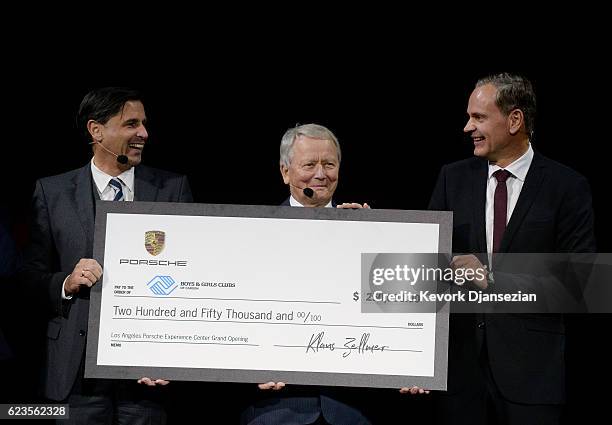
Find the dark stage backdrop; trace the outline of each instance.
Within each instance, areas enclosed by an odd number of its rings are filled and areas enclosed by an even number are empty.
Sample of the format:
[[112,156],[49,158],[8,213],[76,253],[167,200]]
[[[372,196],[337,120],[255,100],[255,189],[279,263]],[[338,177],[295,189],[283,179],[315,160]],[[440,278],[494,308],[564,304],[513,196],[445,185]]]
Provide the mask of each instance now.
[[[585,174],[593,190],[599,251],[608,253],[612,249],[605,205],[609,196],[606,157],[610,137],[607,130],[610,88],[604,81],[610,73],[598,59],[589,58],[587,53],[577,53],[589,62],[576,61],[576,50],[571,59],[559,51],[542,60],[488,61],[476,55],[463,59],[439,57],[415,58],[408,51],[375,58],[326,58],[320,62],[295,59],[270,61],[256,51],[236,58],[229,53],[210,59],[203,50],[197,60],[185,60],[183,56],[161,60],[153,56],[136,62],[104,63],[99,67],[66,57],[44,62],[46,67],[14,68],[5,82],[2,155],[4,170],[2,202],[19,245],[27,243],[29,204],[36,179],[82,166],[90,159],[90,147],[80,139],[73,120],[81,98],[91,88],[108,85],[125,85],[141,89],[145,93],[150,137],[143,154],[144,164],[188,174],[197,203],[278,204],[288,196],[278,169],[278,148],[283,132],[292,125],[314,122],[326,125],[337,135],[344,150],[337,201],[367,202],[374,208],[425,209],[441,165],[472,155],[471,142],[462,135],[468,97],[478,76],[505,70],[524,73],[535,83],[539,111],[534,149]],[[603,411],[608,382],[612,376],[602,342],[609,332],[607,316],[571,316],[568,322],[567,349],[568,371],[568,419],[589,417],[596,411]],[[21,312],[12,313],[33,331],[19,341],[12,379],[26,378],[30,384],[35,381],[44,330]],[[384,398],[402,413],[405,399],[390,393]],[[426,401],[417,408],[427,410]],[[224,403],[232,407],[231,397]]]

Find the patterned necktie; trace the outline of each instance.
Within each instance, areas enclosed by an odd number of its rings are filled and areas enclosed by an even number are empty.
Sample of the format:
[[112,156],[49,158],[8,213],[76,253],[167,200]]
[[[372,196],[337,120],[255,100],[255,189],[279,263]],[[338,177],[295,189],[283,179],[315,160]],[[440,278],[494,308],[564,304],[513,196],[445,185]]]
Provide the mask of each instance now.
[[109,185],[112,187],[115,192],[115,195],[113,201],[122,201],[124,200],[124,196],[122,188],[122,185],[120,180],[116,178],[114,178],[109,181]]
[[497,181],[497,186],[495,190],[494,197],[493,245],[493,252],[495,253],[499,252],[507,221],[507,204],[508,202],[506,181],[512,174],[506,170],[500,169],[493,173],[493,175]]

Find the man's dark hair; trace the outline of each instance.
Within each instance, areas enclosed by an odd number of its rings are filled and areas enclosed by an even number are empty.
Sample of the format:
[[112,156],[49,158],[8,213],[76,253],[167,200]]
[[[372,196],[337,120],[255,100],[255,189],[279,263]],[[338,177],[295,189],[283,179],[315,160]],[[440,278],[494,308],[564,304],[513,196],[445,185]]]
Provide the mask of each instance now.
[[513,109],[519,109],[523,112],[526,130],[530,138],[532,138],[535,126],[536,108],[536,96],[531,82],[526,78],[520,75],[505,73],[492,75],[482,78],[476,83],[476,88],[490,83],[497,88],[496,100],[496,104],[501,111],[507,116]]
[[123,87],[106,87],[93,90],[86,94],[81,103],[78,112],[76,120],[77,126],[87,140],[92,139],[87,129],[87,121],[93,120],[102,124],[106,124],[110,119],[121,111],[127,101],[142,101],[142,95],[136,90]]

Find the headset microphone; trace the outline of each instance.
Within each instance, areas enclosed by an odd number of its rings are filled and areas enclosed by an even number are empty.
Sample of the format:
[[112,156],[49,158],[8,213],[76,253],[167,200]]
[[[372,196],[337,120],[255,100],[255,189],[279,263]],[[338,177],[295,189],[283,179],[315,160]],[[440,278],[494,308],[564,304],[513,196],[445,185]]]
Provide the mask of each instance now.
[[90,142],[90,144],[97,144],[102,147],[105,151],[116,157],[117,162],[120,164],[124,165],[128,163],[128,158],[126,155],[122,155],[124,154],[119,155],[111,151],[107,148],[100,142],[98,141],[93,141],[95,142]]
[[313,198],[315,195],[315,193],[313,189],[309,187],[302,188],[294,185],[292,184],[288,184],[292,187],[301,190],[305,196],[309,198]]

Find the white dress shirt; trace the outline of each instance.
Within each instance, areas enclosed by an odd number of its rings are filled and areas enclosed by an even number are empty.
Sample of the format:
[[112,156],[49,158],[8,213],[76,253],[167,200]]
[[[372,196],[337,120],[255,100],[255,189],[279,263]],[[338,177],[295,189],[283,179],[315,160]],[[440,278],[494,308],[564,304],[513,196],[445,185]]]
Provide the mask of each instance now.
[[[108,201],[112,201],[115,195],[115,191],[109,184],[110,180],[114,178],[114,177],[107,174],[98,168],[95,164],[92,157],[91,166],[92,176],[97,190],[101,200]],[[124,201],[134,201],[134,169],[132,166],[131,168],[115,177],[121,182],[123,189]]]
[[[506,225],[510,219],[517,202],[529,169],[533,159],[534,153],[530,143],[528,149],[522,156],[504,168],[512,174],[506,182],[508,197],[506,219],[507,217]],[[497,179],[492,175],[498,170],[502,169],[500,166],[489,164],[487,185],[485,217],[486,223],[486,231],[487,251],[489,255],[489,264],[492,264],[492,258],[494,215],[494,196],[497,185]]]
[[[291,195],[290,198],[290,206],[295,207],[305,207]],[[333,207],[331,199],[330,201],[326,206],[325,204],[325,208],[331,208]]]

